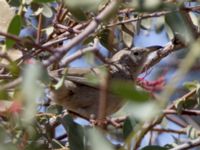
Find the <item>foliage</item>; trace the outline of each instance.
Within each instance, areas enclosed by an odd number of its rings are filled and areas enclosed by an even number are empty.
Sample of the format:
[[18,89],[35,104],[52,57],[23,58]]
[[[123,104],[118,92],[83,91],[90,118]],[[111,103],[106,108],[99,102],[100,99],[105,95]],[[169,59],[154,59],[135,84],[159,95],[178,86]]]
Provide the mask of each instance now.
[[[199,17],[200,6],[198,1],[153,0],[60,0],[0,0],[1,9],[0,14],[0,113],[0,149],[16,150],[31,149],[65,149],[76,150],[101,149],[110,150],[119,149],[128,150],[137,149],[146,150],[187,149],[195,147],[200,144],[199,118],[200,90],[199,75],[195,82],[190,75],[189,80],[183,78],[192,72],[199,73],[200,42],[199,33],[200,22]],[[58,104],[51,102],[50,90],[57,90],[63,87],[65,80],[72,80],[69,74],[70,66],[77,61],[81,57],[81,64],[86,61],[88,66],[96,67],[100,65],[104,65],[96,75],[87,74],[87,85],[100,90],[100,99],[106,99],[107,92],[111,92],[124,99],[125,106],[106,120],[107,116],[99,117],[104,114],[99,105],[100,115],[95,118],[86,118],[72,111],[67,112],[64,108]],[[136,39],[145,33],[147,36],[153,32],[159,34],[166,33],[167,43],[150,57],[144,65],[138,64],[142,75],[133,81],[115,80],[111,82],[109,75],[110,59],[114,54],[123,49],[129,50],[137,44]],[[169,134],[173,139],[162,144],[158,141],[162,138],[163,134]],[[81,78],[75,78],[79,84],[83,82],[83,75],[79,69]],[[148,81],[149,74],[154,76],[155,81]],[[157,46],[157,41],[151,37],[153,42],[153,46]],[[79,118],[87,120],[86,126]],[[174,74],[169,73],[174,67],[176,71]],[[55,72],[61,76],[54,78]],[[175,124],[179,127],[174,129],[174,125],[168,124]],[[139,41],[144,44],[145,38]],[[168,55],[167,61],[162,61]],[[166,63],[164,68],[162,62]],[[106,50],[106,55],[102,52]]]

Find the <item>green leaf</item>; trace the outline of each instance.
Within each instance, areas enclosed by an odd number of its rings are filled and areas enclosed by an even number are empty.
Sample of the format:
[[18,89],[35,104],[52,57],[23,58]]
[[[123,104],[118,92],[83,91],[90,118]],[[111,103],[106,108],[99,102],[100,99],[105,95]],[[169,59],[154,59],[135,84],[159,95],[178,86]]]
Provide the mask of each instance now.
[[134,129],[135,127],[138,123],[138,121],[134,118],[132,118],[132,119],[128,117],[124,122],[123,129],[123,133],[124,139],[126,139]]
[[97,10],[99,5],[101,2],[101,0],[86,0],[82,1],[78,0],[64,0],[64,3],[66,6],[70,6],[70,8],[75,8],[73,9],[78,8],[79,8],[85,12],[97,11],[95,10]]
[[67,72],[66,68],[63,73],[62,78],[56,83],[58,84],[53,85],[54,89],[57,90],[63,86]]
[[106,48],[109,50],[113,50],[113,45],[112,47],[114,39],[110,40],[113,36],[114,38],[114,34],[112,30],[108,29],[104,29],[97,34],[97,35],[101,44]]
[[176,109],[178,114],[180,114],[182,112],[184,105],[185,99],[179,98],[181,99],[176,100],[174,103],[174,105]]
[[127,3],[127,7],[133,7],[135,9],[139,11],[153,11],[157,10],[160,5],[162,4],[161,1],[162,0],[134,0],[130,1],[130,3]]
[[32,122],[35,116],[35,114],[37,111],[36,106],[37,108],[36,99],[43,97],[42,96],[43,92],[43,88],[41,84],[39,84],[39,80],[41,79],[42,73],[43,72],[42,67],[40,64],[29,64],[25,66],[23,74],[22,91],[23,98],[25,102],[25,107],[23,113],[23,120],[25,125]]
[[167,33],[167,37],[169,40],[173,40],[174,38],[175,37],[173,32],[171,28],[166,24],[165,23],[165,28]]
[[196,105],[197,107],[198,102],[197,104],[197,99],[195,97],[191,97],[187,99],[182,98],[181,100],[181,98],[175,101],[174,103],[175,109],[176,107],[177,113],[181,114],[179,113],[181,113],[183,109],[191,109],[195,107]]
[[46,3],[55,2],[57,0],[33,0],[32,2],[42,3]]
[[87,82],[93,86],[98,86],[99,85],[101,81],[100,80],[100,76],[104,76],[104,78],[107,74],[107,70],[108,71],[106,67],[104,66],[100,66],[96,72],[96,73],[92,71],[93,72],[89,72],[89,73],[85,75],[85,77],[87,80]]
[[71,117],[72,116],[67,115],[63,116],[65,117],[59,118],[59,120],[62,124],[66,130],[68,135],[69,145],[70,150],[84,150],[84,133],[83,126],[82,128],[79,124],[75,123]]
[[145,30],[150,31],[152,28],[152,22],[153,22],[152,18],[148,18],[150,19],[145,19],[141,20],[141,28]]
[[20,69],[18,65],[14,62],[13,62],[9,64],[8,67],[9,70],[13,76],[18,76],[20,72]]
[[95,37],[96,36],[90,36],[86,37],[87,38],[83,41],[83,45],[89,45],[87,44],[92,43]]
[[10,100],[10,97],[7,91],[3,90],[4,91],[0,91],[0,100]]
[[164,17],[159,17],[157,18],[156,19],[155,29],[158,34],[159,33],[164,30],[164,24],[165,22]]
[[67,6],[67,8],[74,18],[78,20],[79,21],[83,21],[87,20],[87,17],[85,13],[77,3],[76,1],[78,0],[75,1],[75,2],[68,0],[64,0],[64,4],[66,8]]
[[160,114],[161,110],[159,103],[157,103],[154,101],[150,101],[146,102],[142,102],[144,103],[138,102],[140,103],[136,102],[128,102],[122,109],[122,111],[126,114],[130,115],[132,120],[132,117],[136,118],[139,121],[149,121],[156,116]]
[[47,112],[50,113],[57,114],[61,114],[63,110],[63,107],[59,105],[51,105],[47,108]]
[[50,6],[46,4],[43,4],[43,8],[42,13],[45,17],[50,18],[53,16],[53,12]]
[[193,89],[197,88],[197,87],[199,83],[198,81],[193,81],[191,82],[184,82],[183,86],[187,88],[189,90],[193,90]]
[[122,39],[124,43],[126,46],[127,47],[129,48],[133,46],[133,40],[135,32],[135,28],[133,24],[131,23],[126,23],[128,24],[123,24],[121,30],[122,28]]
[[142,150],[167,150],[169,149],[164,147],[153,145],[149,146],[147,146],[141,149]]
[[165,16],[165,20],[166,22],[169,26],[173,32],[173,33],[178,39],[179,40],[185,43],[187,43],[192,42],[193,38],[193,37],[192,33],[191,28],[186,21],[186,20],[183,15],[179,12],[174,12],[170,13],[166,15]]
[[195,138],[199,137],[199,130],[196,129],[190,125],[186,127],[185,130],[188,137],[192,139],[197,139]]
[[[22,21],[21,16],[17,15],[15,15],[12,20],[8,28],[8,31],[7,32],[11,34],[18,35],[20,32],[22,24]],[[15,43],[15,41],[11,40],[13,39],[6,38],[6,44],[5,42],[6,46],[7,49],[12,48]]]
[[[9,5],[7,1],[6,3],[6,0],[0,0],[0,7],[1,5],[0,14],[0,30],[3,32],[7,32],[8,27],[10,22],[15,14],[14,13],[14,12],[11,7],[11,6],[10,2]],[[16,1],[18,0],[14,0]]]
[[89,139],[89,143],[91,143],[91,149],[94,150],[114,150],[114,149],[110,143],[106,139],[100,131],[101,130],[99,130],[96,128],[92,128],[88,130]]
[[140,90],[140,91],[135,88],[133,82],[129,82],[117,80],[115,82],[114,80],[112,84],[111,82],[111,86],[112,92],[128,100],[138,102],[144,102],[148,100],[149,98],[149,93],[145,92],[147,91]]
[[20,0],[10,0],[7,2],[10,6],[15,7],[19,7],[20,5]]

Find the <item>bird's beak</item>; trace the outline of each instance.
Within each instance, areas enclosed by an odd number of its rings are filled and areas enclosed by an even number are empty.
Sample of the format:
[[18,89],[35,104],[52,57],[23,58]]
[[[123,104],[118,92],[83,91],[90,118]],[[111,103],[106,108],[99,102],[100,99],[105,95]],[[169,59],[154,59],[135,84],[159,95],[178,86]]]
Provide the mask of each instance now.
[[146,47],[145,53],[147,54],[147,55],[151,53],[159,50],[163,48],[162,46],[149,46],[151,47]]

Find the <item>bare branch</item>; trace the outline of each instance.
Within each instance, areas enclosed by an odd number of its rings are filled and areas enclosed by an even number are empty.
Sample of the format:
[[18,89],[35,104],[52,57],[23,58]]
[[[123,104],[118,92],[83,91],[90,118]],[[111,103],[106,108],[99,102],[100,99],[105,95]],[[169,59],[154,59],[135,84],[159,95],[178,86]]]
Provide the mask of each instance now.
[[43,65],[45,66],[49,66],[51,64],[64,56],[71,48],[75,46],[79,43],[81,42],[92,33],[94,33],[97,28],[103,20],[107,18],[110,14],[111,13],[117,8],[120,2],[120,0],[112,0],[109,4],[96,18],[92,20],[88,26],[84,29],[84,31],[75,37],[68,43],[64,46],[55,50],[58,52],[56,53],[47,60],[43,61]]
[[196,138],[198,139],[191,140],[185,143],[175,147],[175,148],[170,149],[172,150],[184,150],[193,148],[200,145],[200,138]]

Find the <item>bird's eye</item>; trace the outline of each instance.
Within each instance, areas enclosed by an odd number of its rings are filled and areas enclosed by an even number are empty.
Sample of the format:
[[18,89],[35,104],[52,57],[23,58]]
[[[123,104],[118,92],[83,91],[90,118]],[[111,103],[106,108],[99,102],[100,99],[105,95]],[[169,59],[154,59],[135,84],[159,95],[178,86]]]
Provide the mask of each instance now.
[[69,90],[69,96],[73,96],[74,94],[75,93],[71,90]]
[[140,55],[139,54],[139,52],[134,52],[133,54],[136,56]]

